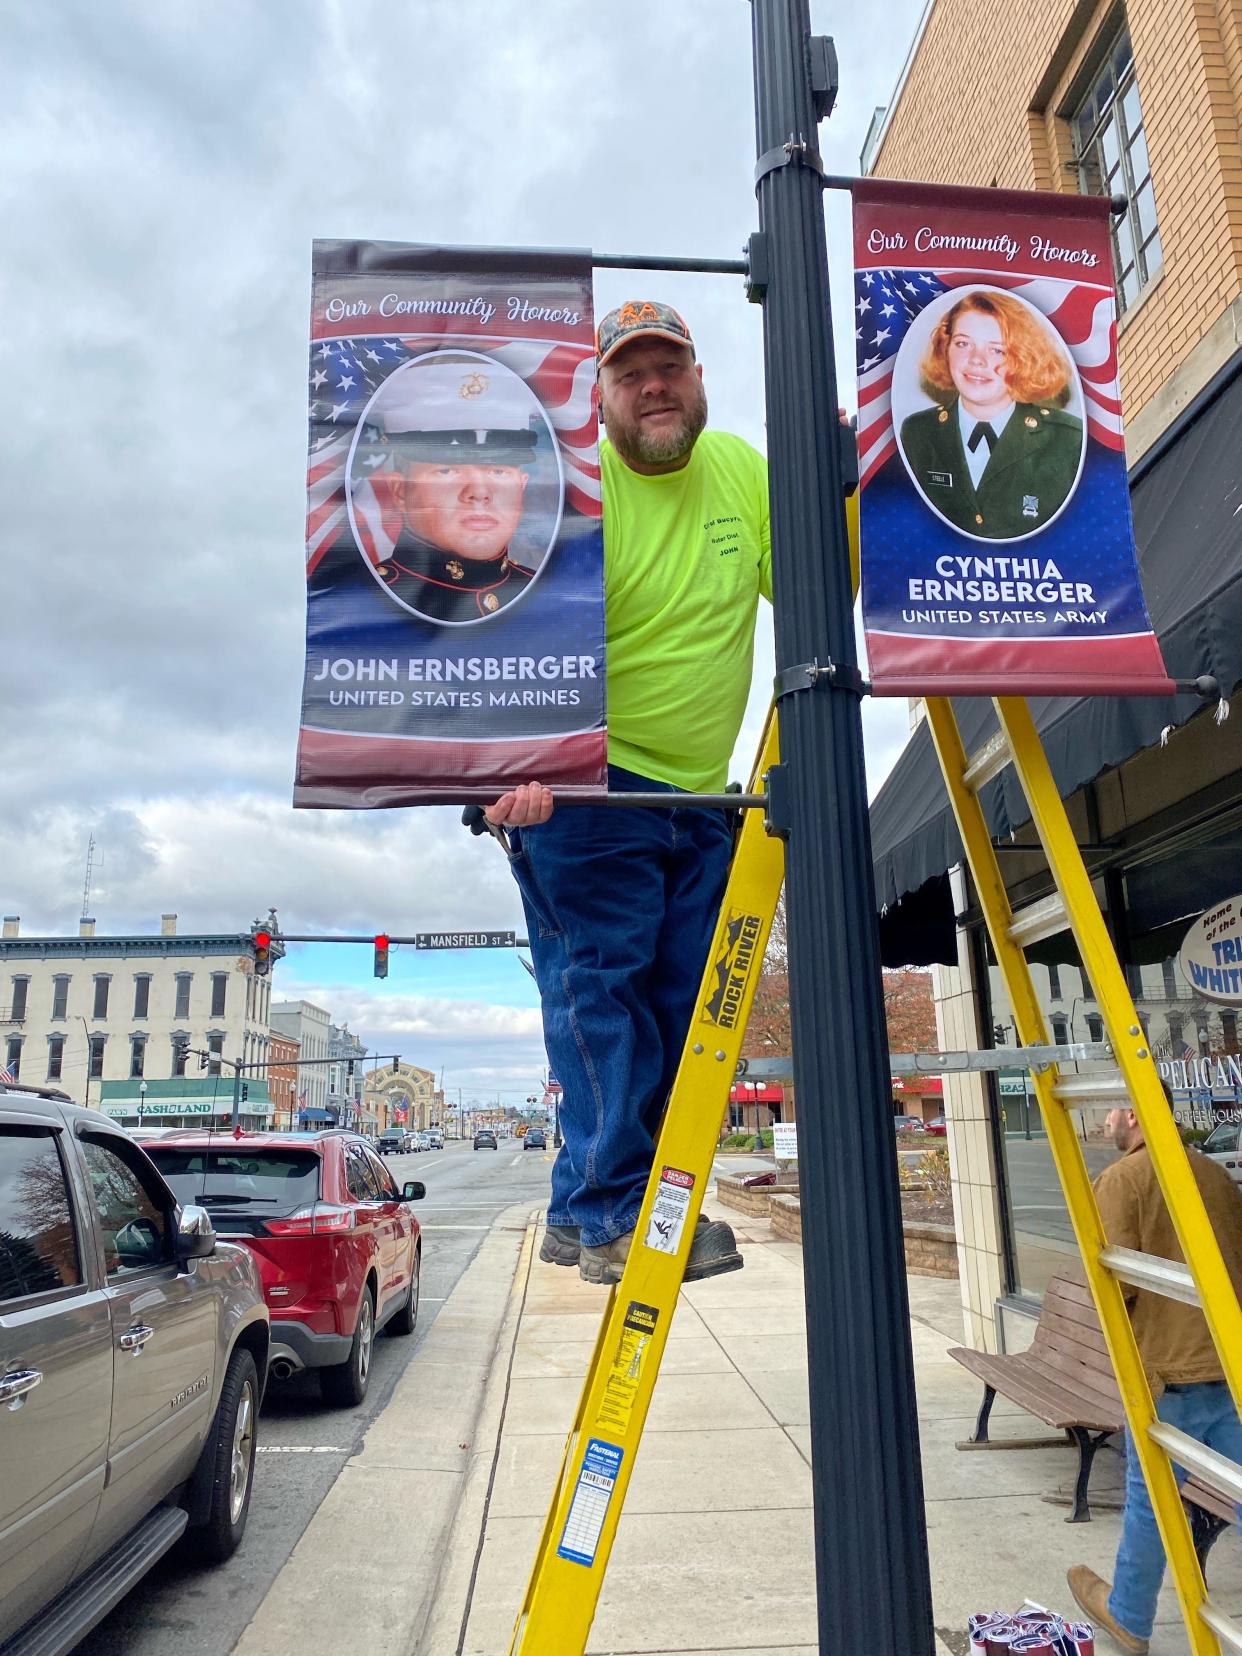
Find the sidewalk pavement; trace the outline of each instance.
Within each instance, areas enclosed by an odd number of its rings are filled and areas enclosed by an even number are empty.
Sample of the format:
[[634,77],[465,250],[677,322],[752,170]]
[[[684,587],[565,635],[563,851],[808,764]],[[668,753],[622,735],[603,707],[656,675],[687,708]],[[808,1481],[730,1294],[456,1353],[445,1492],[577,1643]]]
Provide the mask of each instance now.
[[[746,1258],[745,1271],[686,1287],[678,1306],[588,1648],[590,1653],[716,1656],[816,1656],[816,1630],[807,1367],[801,1250],[773,1238],[764,1220],[735,1224]],[[537,1262],[538,1224],[526,1238],[435,1600],[416,1656],[503,1656],[509,1642],[603,1308],[603,1293],[569,1271]],[[958,1283],[910,1276],[909,1283],[938,1650],[965,1656],[967,1616],[974,1610],[1014,1609],[1027,1598],[1070,1614],[1065,1569],[1081,1561],[1110,1577],[1121,1522],[1116,1511],[1099,1511],[1088,1525],[1065,1526],[1065,1509],[1044,1500],[1071,1486],[1076,1459],[1072,1447],[963,1453],[954,1444],[970,1434],[980,1399],[979,1385],[946,1352],[963,1338]],[[1235,1531],[1216,1543],[1208,1571],[1216,1600],[1235,1617],[1242,1612],[1242,1546]],[[1188,1649],[1174,1594],[1165,1584],[1151,1656],[1179,1656]],[[1041,1424],[998,1397],[993,1415],[1008,1436],[1047,1436]]]

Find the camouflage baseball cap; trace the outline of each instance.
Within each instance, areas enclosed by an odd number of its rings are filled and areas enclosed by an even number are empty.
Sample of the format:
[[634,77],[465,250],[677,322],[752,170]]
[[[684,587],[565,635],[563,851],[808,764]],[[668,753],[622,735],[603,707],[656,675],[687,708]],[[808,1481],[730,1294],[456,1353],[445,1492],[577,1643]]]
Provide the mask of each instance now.
[[600,322],[596,332],[597,367],[601,368],[623,345],[636,338],[645,337],[667,338],[688,347],[694,355],[694,343],[687,325],[678,312],[668,305],[650,301],[628,301],[607,314]]

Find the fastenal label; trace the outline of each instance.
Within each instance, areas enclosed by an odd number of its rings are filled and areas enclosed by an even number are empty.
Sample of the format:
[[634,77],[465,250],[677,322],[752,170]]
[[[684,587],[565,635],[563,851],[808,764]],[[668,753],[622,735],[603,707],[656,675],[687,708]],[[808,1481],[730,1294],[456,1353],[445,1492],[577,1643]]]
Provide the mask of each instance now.
[[749,977],[757,964],[758,946],[764,921],[760,915],[730,912],[722,944],[713,962],[713,975],[706,1001],[701,1009],[700,1020],[728,1030],[734,1029],[739,1022],[744,994]]
[[694,1183],[694,1175],[666,1165],[662,1170],[644,1242],[647,1248],[669,1254],[676,1254],[682,1236]]
[[559,1546],[557,1556],[588,1566],[593,1564],[600,1537],[623,1458],[622,1448],[592,1437],[588,1442]]
[[599,1425],[623,1437],[628,1430],[647,1352],[658,1321],[659,1309],[637,1302],[630,1302],[624,1319],[622,1332],[611,1366],[599,1415]]

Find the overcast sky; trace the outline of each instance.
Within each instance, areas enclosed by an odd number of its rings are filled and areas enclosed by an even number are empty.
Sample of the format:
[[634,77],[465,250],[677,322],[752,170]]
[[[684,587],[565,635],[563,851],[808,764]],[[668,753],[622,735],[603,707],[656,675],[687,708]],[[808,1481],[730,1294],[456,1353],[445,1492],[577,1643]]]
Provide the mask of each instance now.
[[[0,453],[0,693],[5,711],[0,829],[0,905],[31,935],[77,930],[89,834],[98,842],[91,908],[101,933],[157,930],[161,912],[177,911],[182,930],[239,931],[274,904],[288,931],[371,932],[520,924],[520,909],[498,850],[460,830],[457,811],[293,812],[290,802],[304,638],[305,385],[311,240],[317,236],[467,244],[589,246],[599,251],[736,257],[754,226],[750,5],[744,0],[403,0],[2,0],[5,46],[0,72],[0,280],[9,414]],[[443,1071],[450,1091],[526,1094],[543,1061],[532,986],[513,956],[394,957],[386,986],[373,983],[369,950],[295,949],[277,971],[276,994],[317,1000],[376,1047]],[[704,365],[713,423],[764,446],[760,317],[734,278],[599,273],[596,315],[629,296],[668,298],[689,318]],[[888,101],[923,0],[888,0],[882,12],[812,3],[814,27],[836,30],[843,93],[820,137],[828,171],[853,172],[873,108]],[[906,734],[904,704],[866,708],[871,790],[883,779]],[[734,773],[746,771],[772,674],[770,617],[763,616],[753,698]],[[828,199],[834,292],[849,293],[847,209]]]

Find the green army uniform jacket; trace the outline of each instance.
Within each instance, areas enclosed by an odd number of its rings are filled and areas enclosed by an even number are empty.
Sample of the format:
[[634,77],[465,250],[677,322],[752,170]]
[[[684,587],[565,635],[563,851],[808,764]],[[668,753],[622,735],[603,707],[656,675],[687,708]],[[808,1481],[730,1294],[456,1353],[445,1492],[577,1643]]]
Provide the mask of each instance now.
[[390,592],[420,614],[433,621],[459,624],[487,618],[519,597],[533,579],[532,573],[510,560],[507,554],[489,560],[472,560],[434,546],[403,530],[388,558],[376,566],[376,573]]
[[1050,406],[1018,403],[995,444],[977,488],[971,480],[955,397],[946,407],[922,410],[903,421],[900,437],[902,451],[921,492],[942,516],[969,535],[991,539],[1008,539],[1030,533],[1045,524],[1063,506],[1077,475],[1082,445],[1082,423],[1077,417]]

